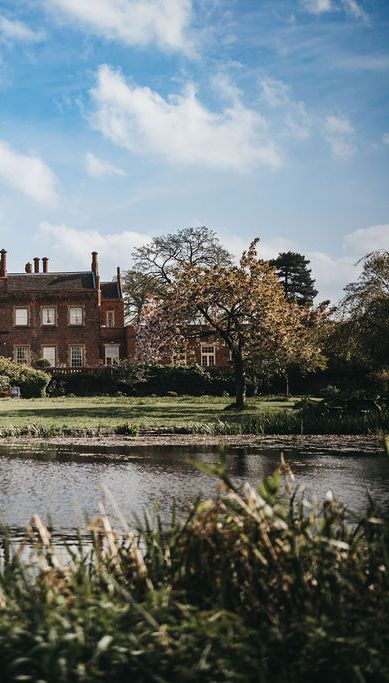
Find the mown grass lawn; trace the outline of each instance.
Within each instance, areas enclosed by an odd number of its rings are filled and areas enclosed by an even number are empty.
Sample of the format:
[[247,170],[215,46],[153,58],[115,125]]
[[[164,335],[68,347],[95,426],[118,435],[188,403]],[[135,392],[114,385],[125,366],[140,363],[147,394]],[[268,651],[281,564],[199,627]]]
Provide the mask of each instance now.
[[[128,422],[135,425],[168,426],[172,425],[179,426],[195,422],[210,422],[219,419],[224,420],[235,413],[225,409],[234,399],[207,396],[197,397],[178,397],[74,397],[34,399],[0,399],[0,427],[21,427],[32,423],[44,426],[80,428],[101,426],[110,427]],[[295,400],[284,401],[259,398],[248,399],[248,405],[245,415],[255,414],[262,410],[276,409],[289,410],[293,408]]]

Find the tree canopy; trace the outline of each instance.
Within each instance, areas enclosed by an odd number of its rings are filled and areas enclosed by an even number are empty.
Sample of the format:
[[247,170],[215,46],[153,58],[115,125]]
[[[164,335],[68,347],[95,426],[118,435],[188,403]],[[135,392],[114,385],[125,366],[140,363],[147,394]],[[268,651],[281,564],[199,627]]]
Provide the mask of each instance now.
[[286,296],[289,301],[294,301],[301,305],[312,305],[314,299],[318,293],[314,286],[315,282],[311,275],[311,269],[308,268],[310,261],[303,255],[299,253],[289,251],[280,253],[278,257],[270,261],[270,265],[276,268],[278,277],[284,289]]
[[201,263],[181,262],[166,290],[166,294],[144,318],[139,331],[139,354],[147,361],[153,360],[167,348],[172,349],[184,344],[195,332],[194,321],[203,322],[216,338],[223,341],[230,350],[236,385],[236,406],[240,409],[244,407],[246,390],[246,371],[250,364],[257,364],[259,372],[267,373],[270,365],[274,373],[283,373],[291,356],[300,359],[301,367],[306,366],[312,369],[323,359],[311,330],[306,324],[307,311],[285,297],[283,288],[269,263],[257,258],[256,239],[243,254],[239,265],[221,264],[216,263],[211,267]]

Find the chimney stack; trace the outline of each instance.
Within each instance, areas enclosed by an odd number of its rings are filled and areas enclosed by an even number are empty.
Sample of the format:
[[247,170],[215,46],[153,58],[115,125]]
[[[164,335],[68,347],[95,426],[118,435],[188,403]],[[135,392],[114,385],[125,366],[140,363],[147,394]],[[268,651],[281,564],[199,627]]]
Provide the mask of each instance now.
[[93,251],[92,254],[92,262],[91,267],[92,273],[93,271],[95,275],[98,276],[99,272],[98,263],[98,257],[97,259],[98,253],[95,251]]
[[42,260],[43,268],[42,272],[44,273],[48,273],[48,261],[49,261],[48,257],[43,257]]
[[39,257],[34,257],[33,262],[34,260],[34,273],[39,273],[39,269],[40,259]]
[[3,249],[2,249],[0,253],[0,277],[3,278],[7,278],[7,250]]
[[32,273],[32,264],[29,262],[27,262],[25,266],[25,272],[29,274]]
[[122,289],[122,283],[121,270],[119,265],[117,268],[117,278],[119,293],[119,294],[121,298],[123,294]]

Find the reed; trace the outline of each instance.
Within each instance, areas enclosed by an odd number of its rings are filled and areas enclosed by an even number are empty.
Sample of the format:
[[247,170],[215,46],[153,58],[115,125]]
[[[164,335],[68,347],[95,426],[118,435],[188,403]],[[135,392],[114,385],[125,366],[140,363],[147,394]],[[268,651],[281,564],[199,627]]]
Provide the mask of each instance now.
[[372,504],[365,517],[347,524],[344,506],[329,493],[320,506],[297,494],[288,466],[282,460],[279,470],[255,489],[247,485],[239,491],[221,466],[201,466],[221,478],[220,495],[212,500],[194,503],[187,518],[180,522],[173,507],[170,526],[164,529],[157,514],[146,518],[134,532],[113,505],[115,514],[110,518],[101,503],[99,517],[90,522],[88,543],[80,533],[77,548],[69,548],[69,562],[59,561],[48,530],[35,515],[26,531],[30,551],[5,542],[0,580],[0,657],[3,682],[24,681],[66,682],[125,681],[165,683],[257,682],[304,683],[329,680],[335,683],[383,683],[389,680],[389,523],[379,517]]

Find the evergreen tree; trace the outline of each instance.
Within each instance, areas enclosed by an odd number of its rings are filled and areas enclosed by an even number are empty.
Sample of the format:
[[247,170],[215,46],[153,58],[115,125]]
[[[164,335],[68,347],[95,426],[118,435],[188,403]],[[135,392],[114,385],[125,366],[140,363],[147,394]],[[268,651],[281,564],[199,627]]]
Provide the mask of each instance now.
[[318,293],[314,286],[315,281],[311,276],[311,271],[308,267],[310,262],[304,255],[290,251],[288,252],[280,253],[278,257],[270,261],[270,265],[276,268],[278,277],[284,288],[288,301],[294,301],[301,305],[311,306],[315,297]]

